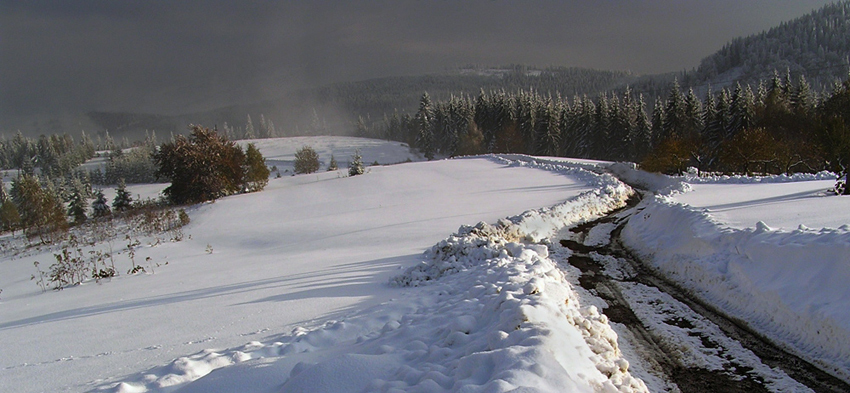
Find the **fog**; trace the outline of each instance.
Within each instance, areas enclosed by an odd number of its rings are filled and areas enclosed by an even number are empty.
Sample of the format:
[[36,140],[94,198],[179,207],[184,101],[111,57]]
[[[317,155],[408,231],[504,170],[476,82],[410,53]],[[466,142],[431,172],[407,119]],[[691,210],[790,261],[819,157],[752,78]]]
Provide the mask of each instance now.
[[642,2],[606,1],[375,1],[341,2],[334,1],[286,2],[254,1],[0,1],[0,128],[29,118],[58,116],[96,110],[177,114],[279,97],[294,89],[385,76],[431,73],[468,64],[490,65],[523,64],[542,66],[570,66],[632,71],[647,74],[690,69],[734,37],[753,34],[805,14],[829,1],[753,0],[680,1],[662,0]]

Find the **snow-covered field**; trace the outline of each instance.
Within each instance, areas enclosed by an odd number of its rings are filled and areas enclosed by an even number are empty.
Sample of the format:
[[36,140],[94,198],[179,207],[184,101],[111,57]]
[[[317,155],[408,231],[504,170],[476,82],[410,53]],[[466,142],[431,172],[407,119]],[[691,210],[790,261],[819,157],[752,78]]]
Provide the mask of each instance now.
[[332,155],[337,162],[340,169],[346,170],[348,165],[356,151],[360,151],[364,165],[371,165],[376,162],[381,165],[394,164],[410,161],[420,161],[425,160],[422,156],[411,151],[404,143],[353,137],[312,136],[314,137],[299,137],[245,140],[236,141],[244,149],[248,143],[254,143],[264,156],[269,167],[276,166],[282,174],[292,174],[294,168],[295,152],[305,146],[309,146],[315,150],[319,156],[320,164],[320,171],[326,170]]
[[[0,391],[228,392],[449,391],[477,392],[528,391],[647,391],[646,384],[629,373],[629,361],[606,317],[574,290],[562,269],[548,257],[547,239],[568,226],[599,217],[623,204],[633,191],[612,176],[594,173],[610,163],[520,156],[495,156],[373,167],[363,176],[347,177],[340,171],[272,179],[264,192],[234,196],[188,209],[191,219],[184,241],[150,245],[143,241],[134,258],[156,268],[154,273],[130,275],[45,293],[30,279],[35,259],[49,265],[53,253],[33,251],[23,258],[0,258]],[[702,298],[846,380],[850,379],[850,289],[850,228],[840,225],[846,198],[823,196],[820,182],[757,182],[724,190],[723,180],[682,186],[679,180],[647,175],[617,165],[617,172],[636,184],[689,192],[646,198],[623,232],[624,240],[649,263]],[[397,144],[358,138],[321,138],[255,141],[264,155],[284,172],[297,147],[313,145],[326,165],[332,152],[343,169],[355,148],[362,150],[365,162],[394,163],[418,158]],[[824,204],[836,204],[837,213],[799,222],[813,229],[797,227],[796,209],[820,213]],[[130,186],[134,195],[155,195],[163,185]],[[117,256],[118,271],[124,272],[131,264],[126,252]]]
[[643,210],[631,218],[622,234],[626,243],[655,268],[725,313],[741,320],[765,336],[845,380],[850,380],[850,311],[850,209],[850,198],[831,195],[826,191],[834,185],[834,180],[817,180],[828,175],[742,179],[727,178],[701,179],[678,189],[692,189],[684,193],[672,193],[649,198],[642,203]]
[[[168,389],[199,377],[213,368],[265,354],[269,357],[243,363],[239,367],[263,368],[269,361],[288,370],[265,375],[270,385],[286,383],[291,370],[304,370],[310,362],[338,358],[340,345],[327,346],[350,338],[346,325],[369,330],[379,321],[369,317],[372,307],[402,296],[432,308],[443,293],[428,288],[430,295],[417,296],[414,289],[391,287],[388,279],[423,260],[422,252],[464,224],[495,220],[533,208],[553,205],[599,186],[586,184],[590,178],[511,165],[483,158],[375,167],[362,177],[342,178],[335,172],[273,179],[264,192],[227,198],[189,210],[192,222],[184,231],[192,237],[181,242],[141,247],[134,258],[156,266],[154,274],[124,275],[100,284],[91,283],[44,294],[31,279],[34,259],[48,265],[54,257],[49,253],[0,260],[0,349],[0,391],[77,391],[102,388],[132,391],[137,386]],[[311,331],[310,339],[289,349],[301,352],[300,346],[329,347],[314,358],[304,354],[298,367],[273,349]],[[415,315],[435,313],[400,301],[399,327]],[[359,331],[360,342],[396,325],[385,320],[377,330]],[[495,332],[473,325],[476,333],[496,343]],[[386,345],[401,348],[414,341],[400,337]],[[125,252],[116,262],[122,272],[131,265]],[[379,364],[395,364],[400,352],[382,359]],[[434,348],[432,355],[437,362],[448,352]],[[598,214],[598,204],[585,201],[584,205]],[[463,383],[484,382],[482,375]],[[583,377],[600,382],[599,373]],[[531,253],[520,258],[533,265]],[[424,326],[440,328],[438,320]],[[122,249],[121,240],[115,240],[115,249]],[[512,370],[516,363],[500,366]],[[357,318],[362,324],[345,322]],[[129,383],[113,387],[118,380]]]

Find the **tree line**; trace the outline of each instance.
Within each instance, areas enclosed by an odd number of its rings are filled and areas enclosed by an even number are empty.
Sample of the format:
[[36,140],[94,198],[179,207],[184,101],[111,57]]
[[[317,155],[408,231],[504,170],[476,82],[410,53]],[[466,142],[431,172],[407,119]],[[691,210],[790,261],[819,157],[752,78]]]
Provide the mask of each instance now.
[[[110,153],[105,172],[97,168],[92,174],[78,166],[68,170],[66,176],[52,176],[57,170],[42,164],[37,156],[23,159],[18,175],[13,179],[10,191],[0,183],[0,229],[7,231],[22,230],[29,237],[39,237],[42,242],[51,242],[55,234],[62,233],[71,226],[82,225],[90,218],[110,217],[113,212],[122,212],[151,205],[173,204],[178,205],[202,202],[237,193],[259,191],[267,184],[269,171],[259,150],[251,143],[245,150],[215,131],[198,126],[192,126],[190,137],[179,136],[157,147],[154,135],[150,135],[144,144],[126,152],[117,145]],[[141,178],[172,182],[164,192],[166,201],[134,201],[126,188],[124,175],[135,182]],[[93,188],[93,184],[111,180],[116,176],[117,192],[110,208],[102,190]],[[24,146],[21,150],[28,149],[26,140],[15,137],[15,146]],[[39,172],[26,164],[32,162],[39,163]],[[61,137],[49,137],[42,140],[67,141]]]
[[809,172],[827,169],[843,173],[848,163],[845,157],[835,152],[836,141],[827,142],[826,134],[841,134],[834,128],[850,119],[835,102],[843,100],[848,82],[836,83],[831,91],[816,94],[802,75],[793,81],[788,72],[783,78],[775,72],[773,78],[759,82],[756,86],[737,84],[732,89],[722,88],[715,92],[710,89],[702,99],[691,89],[684,91],[676,81],[665,98],[657,98],[649,107],[642,94],[635,94],[628,88],[621,94],[603,94],[595,99],[580,95],[570,99],[531,90],[481,92],[475,97],[457,95],[443,101],[433,102],[427,92],[421,96],[419,108],[413,115],[395,113],[384,116],[383,125],[369,132],[374,136],[406,142],[420,150],[426,157],[492,153],[511,153],[640,162],[648,169],[668,173],[681,173],[691,166],[703,171],[734,173],[776,173]]

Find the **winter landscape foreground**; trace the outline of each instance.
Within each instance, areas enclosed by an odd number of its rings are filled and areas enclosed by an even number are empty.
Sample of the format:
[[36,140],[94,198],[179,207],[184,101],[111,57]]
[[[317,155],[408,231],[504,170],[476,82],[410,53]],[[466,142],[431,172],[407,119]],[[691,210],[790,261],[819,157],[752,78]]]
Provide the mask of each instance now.
[[[230,197],[188,209],[191,220],[184,241],[142,245],[134,258],[147,261],[152,271],[43,293],[30,279],[36,259],[49,265],[53,252],[34,250],[20,257],[5,253],[0,263],[0,391],[223,392],[457,391],[462,392],[540,391],[613,392],[670,390],[625,339],[621,325],[605,315],[606,302],[578,286],[575,269],[564,264],[573,251],[556,246],[574,225],[592,221],[626,205],[637,191],[614,177],[650,191],[623,221],[621,241],[644,262],[694,295],[779,345],[846,382],[850,377],[850,224],[850,199],[826,194],[835,175],[758,178],[670,178],[640,173],[622,164],[515,156],[490,156],[373,167],[363,176],[347,177],[336,171],[271,180],[264,192]],[[774,367],[752,365],[770,391],[807,391]],[[387,163],[406,161],[397,144],[375,144],[370,152],[364,144],[364,161]],[[649,292],[634,285],[625,289],[636,315],[659,304],[644,300]],[[580,241],[589,246],[610,242],[614,225],[600,224]],[[259,145],[264,155],[283,170],[293,149]],[[729,364],[711,360],[708,352],[683,339],[681,352],[706,352],[701,367],[720,370]],[[115,260],[122,273],[131,263],[126,251]],[[326,151],[334,151],[334,141],[325,140]],[[152,186],[134,192],[154,194]]]

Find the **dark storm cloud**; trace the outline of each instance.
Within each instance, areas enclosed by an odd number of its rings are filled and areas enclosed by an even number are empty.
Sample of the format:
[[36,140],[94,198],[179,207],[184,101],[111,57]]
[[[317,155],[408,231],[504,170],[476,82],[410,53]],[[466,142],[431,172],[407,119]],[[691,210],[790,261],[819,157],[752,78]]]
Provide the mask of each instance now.
[[662,0],[642,2],[620,1],[312,1],[275,2],[265,1],[0,1],[0,127],[6,118],[97,109],[176,113],[275,97],[291,89],[372,77],[441,71],[445,68],[467,64],[524,64],[577,66],[654,73],[689,69],[733,37],[752,34],[808,12],[828,1],[684,1]]

